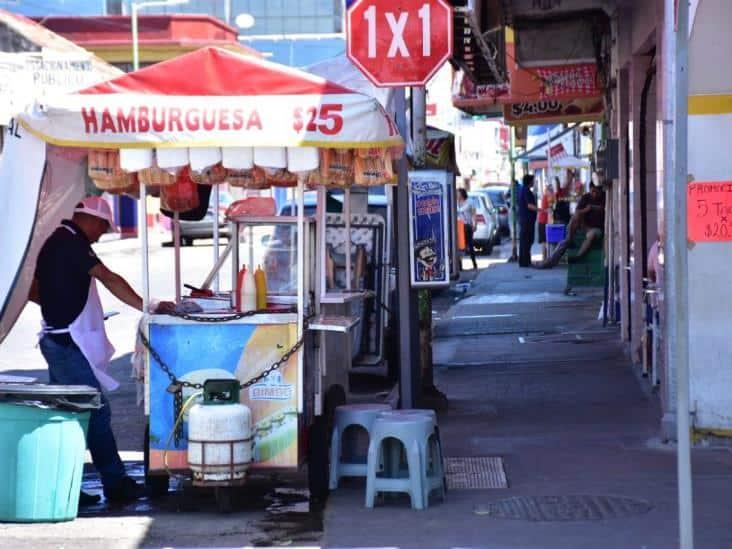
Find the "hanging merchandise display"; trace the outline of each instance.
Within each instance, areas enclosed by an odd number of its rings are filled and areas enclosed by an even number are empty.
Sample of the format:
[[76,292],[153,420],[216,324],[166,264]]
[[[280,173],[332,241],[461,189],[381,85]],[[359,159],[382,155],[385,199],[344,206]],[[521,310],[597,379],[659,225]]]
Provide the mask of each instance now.
[[177,173],[162,169],[155,166],[153,166],[148,168],[142,169],[138,172],[139,182],[149,186],[162,187],[175,184],[177,177]]
[[190,178],[190,169],[186,166],[178,173],[175,184],[161,187],[161,207],[166,210],[179,213],[197,209],[200,203],[199,200],[198,185]]
[[354,164],[353,151],[349,149],[321,149],[320,154],[320,171],[311,178],[310,184],[340,187],[344,187],[353,182],[354,172]]
[[373,148],[375,149],[357,149],[354,162],[354,182],[358,185],[370,186],[390,184],[395,182],[395,174],[393,167],[391,151],[388,149]]
[[268,188],[268,184],[265,178],[265,173],[263,169],[259,167],[254,167],[250,169],[227,169],[227,181],[230,186],[252,190],[262,190]]
[[135,174],[126,172],[120,167],[120,156],[118,150],[97,150],[93,149],[89,151],[88,160],[88,174],[95,186],[101,190],[108,192],[115,192],[119,193],[128,192],[136,185],[137,181]]
[[190,170],[190,176],[193,181],[198,184],[209,185],[213,185],[220,184],[226,181],[227,175],[227,171],[220,162],[214,165],[199,171]]
[[265,182],[267,186],[290,188],[297,187],[298,178],[297,175],[292,173],[285,169],[278,169],[264,168]]

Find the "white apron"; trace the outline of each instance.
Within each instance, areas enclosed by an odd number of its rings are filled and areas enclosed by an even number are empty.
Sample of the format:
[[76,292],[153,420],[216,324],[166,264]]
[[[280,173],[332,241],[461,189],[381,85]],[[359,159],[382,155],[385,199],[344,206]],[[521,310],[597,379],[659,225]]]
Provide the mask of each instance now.
[[[95,376],[105,390],[113,391],[119,387],[119,383],[107,373],[111,359],[114,354],[115,350],[107,337],[104,325],[104,315],[97,289],[96,280],[92,277],[90,283],[87,300],[83,309],[76,319],[66,329],[50,330],[44,326],[43,333],[58,334],[68,333],[89,363]],[[76,235],[75,230],[65,225],[61,226]]]

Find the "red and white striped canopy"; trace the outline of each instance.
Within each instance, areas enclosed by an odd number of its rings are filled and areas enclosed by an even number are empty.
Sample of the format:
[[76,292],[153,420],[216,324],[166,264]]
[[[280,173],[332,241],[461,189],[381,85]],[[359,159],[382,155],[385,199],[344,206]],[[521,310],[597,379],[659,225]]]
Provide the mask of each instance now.
[[132,149],[273,147],[278,148],[316,147],[335,148],[381,148],[404,145],[394,122],[375,99],[307,73],[266,61],[216,48],[205,48],[168,61],[157,64],[75,93],[56,97],[19,116],[20,122],[27,130],[49,143],[75,147]]

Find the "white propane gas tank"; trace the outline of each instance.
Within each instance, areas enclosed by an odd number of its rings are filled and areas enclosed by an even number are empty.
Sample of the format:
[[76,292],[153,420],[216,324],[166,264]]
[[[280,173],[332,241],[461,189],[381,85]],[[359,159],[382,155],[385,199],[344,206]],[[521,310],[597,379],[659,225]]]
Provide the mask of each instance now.
[[252,458],[251,412],[249,408],[239,403],[239,384],[237,380],[207,380],[204,385],[204,402],[193,406],[189,412],[188,423],[188,464],[193,473],[193,481],[206,482],[243,480]]

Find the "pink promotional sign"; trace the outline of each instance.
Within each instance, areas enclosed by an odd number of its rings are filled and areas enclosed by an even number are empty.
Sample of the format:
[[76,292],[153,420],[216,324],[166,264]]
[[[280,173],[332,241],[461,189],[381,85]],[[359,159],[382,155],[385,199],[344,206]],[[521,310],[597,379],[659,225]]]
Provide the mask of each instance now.
[[689,184],[687,190],[687,230],[688,240],[693,242],[716,241],[732,241],[732,181],[724,181],[722,182],[694,182]]

